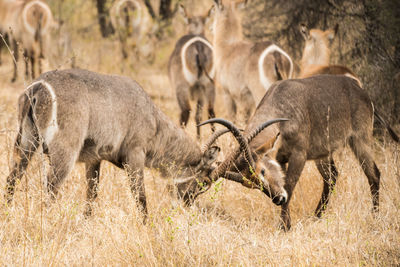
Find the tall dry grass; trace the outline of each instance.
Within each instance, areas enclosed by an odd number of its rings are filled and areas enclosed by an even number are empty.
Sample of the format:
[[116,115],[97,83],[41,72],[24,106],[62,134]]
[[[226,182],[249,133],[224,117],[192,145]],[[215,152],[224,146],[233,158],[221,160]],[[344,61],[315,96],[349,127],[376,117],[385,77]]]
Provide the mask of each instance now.
[[[381,186],[380,212],[375,216],[371,213],[372,205],[367,179],[349,149],[334,155],[340,173],[339,179],[326,213],[320,220],[312,216],[322,190],[322,180],[312,162],[307,164],[296,188],[291,205],[293,224],[292,230],[286,233],[279,230],[279,208],[258,191],[247,189],[231,182],[220,180],[191,207],[185,207],[167,192],[167,186],[172,180],[163,178],[154,170],[145,170],[146,195],[148,199],[149,219],[147,224],[143,224],[131,194],[125,172],[104,161],[101,168],[99,196],[94,205],[94,215],[86,220],[83,215],[85,205],[86,185],[84,167],[78,164],[62,185],[59,197],[49,206],[42,182],[48,168],[46,159],[39,151],[27,171],[25,178],[19,181],[13,204],[7,207],[4,198],[0,195],[0,266],[77,265],[196,266],[212,265],[257,266],[395,266],[400,264],[400,188],[399,147],[391,143],[376,143],[374,148],[376,161],[382,173]],[[165,45],[159,50],[155,65],[151,66],[132,60],[121,63],[116,39],[104,40],[94,29],[87,38],[72,32],[72,38],[78,66],[101,72],[123,74],[138,80],[160,108],[174,121],[178,121],[178,111],[174,93],[168,83],[165,64],[173,45]],[[17,122],[16,118],[17,98],[29,82],[22,79],[16,84],[9,84],[12,69],[11,60],[6,60],[0,68],[0,193],[4,193],[5,181],[11,165],[13,141],[16,135]],[[234,142],[230,137],[223,137],[219,143],[226,153]],[[224,116],[222,99],[217,97],[217,116]],[[195,138],[194,124],[191,119],[188,131]],[[202,136],[208,135],[208,128]]]

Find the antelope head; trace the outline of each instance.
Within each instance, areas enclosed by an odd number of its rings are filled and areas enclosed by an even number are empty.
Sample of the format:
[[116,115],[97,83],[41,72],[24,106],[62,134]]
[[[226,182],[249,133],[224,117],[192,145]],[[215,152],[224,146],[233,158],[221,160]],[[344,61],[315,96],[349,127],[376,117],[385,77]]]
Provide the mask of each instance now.
[[203,145],[201,149],[201,159],[196,165],[191,168],[185,168],[179,176],[184,178],[174,179],[177,190],[177,194],[178,198],[183,199],[186,205],[191,205],[197,196],[207,191],[211,186],[213,181],[209,177],[215,168],[213,165],[217,158],[220,151],[220,147],[213,145],[218,138],[224,134],[229,132],[229,129],[222,129],[215,132],[209,138]]
[[[258,188],[264,192],[269,197],[270,197],[275,204],[280,205],[286,202],[288,197],[284,187],[284,180],[285,176],[281,166],[275,159],[276,154],[281,142],[280,141],[279,134],[272,138],[265,143],[254,150],[253,155],[255,162],[255,174],[258,179],[242,184],[245,186],[251,188]],[[245,160],[241,155],[236,161],[236,166],[244,166]],[[241,172],[247,176],[252,175],[246,169],[242,167],[245,172]]]
[[204,34],[205,25],[208,23],[212,13],[213,8],[210,8],[206,13],[195,16],[191,14],[189,14],[185,8],[181,3],[179,6],[179,11],[188,27],[188,33],[197,35]]
[[233,40],[242,39],[242,33],[241,18],[237,10],[245,7],[248,1],[246,0],[214,0],[215,13],[214,18],[213,30],[215,37],[220,36],[230,38]]
[[268,121],[262,124],[254,130],[245,138],[237,127],[230,122],[222,119],[211,119],[204,122],[199,126],[211,123],[218,123],[223,125],[229,129],[238,141],[240,146],[227,157],[223,163],[222,163],[211,172],[208,177],[212,182],[220,177],[240,183],[245,187],[258,189],[271,198],[276,205],[283,205],[287,200],[288,196],[284,186],[284,175],[280,165],[274,159],[274,154],[279,147],[280,142],[279,135],[267,142],[253,151],[248,144],[265,128],[275,123],[286,121],[288,119],[276,119]]
[[313,29],[309,30],[304,24],[301,24],[300,31],[302,35],[306,42],[305,45],[302,60],[302,65],[329,65],[330,49],[333,42],[334,38],[337,33],[338,29],[338,25],[336,25],[334,29],[329,29],[324,31],[317,29]]
[[185,178],[173,179],[176,186],[178,198],[182,199],[186,205],[191,205],[197,196],[208,190],[211,186],[211,182],[208,177],[214,168],[213,164],[216,160],[220,151],[220,148],[216,146],[209,146],[203,150],[201,160],[197,164],[197,165],[182,171],[184,173],[180,173],[180,176]]

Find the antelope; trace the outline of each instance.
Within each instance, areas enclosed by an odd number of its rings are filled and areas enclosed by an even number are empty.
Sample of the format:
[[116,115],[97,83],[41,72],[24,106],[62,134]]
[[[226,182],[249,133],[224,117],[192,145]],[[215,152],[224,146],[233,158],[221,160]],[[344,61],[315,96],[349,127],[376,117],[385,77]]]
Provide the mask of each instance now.
[[322,31],[318,29],[313,29],[309,30],[303,23],[300,27],[300,31],[303,37],[306,41],[301,61],[301,70],[299,78],[304,78],[319,74],[345,75],[358,81],[361,88],[362,85],[357,75],[353,73],[350,69],[345,66],[339,65],[330,65],[330,48],[335,36],[336,36],[338,29],[338,25],[336,25],[334,29],[329,29],[325,31]]
[[[180,5],[180,11],[187,24],[188,29],[188,33],[180,38],[177,42],[174,50],[169,58],[168,69],[169,79],[172,87],[175,89],[176,95],[181,112],[180,117],[180,125],[185,128],[189,118],[191,109],[190,102],[191,99],[197,102],[195,119],[197,124],[201,123],[202,111],[205,100],[208,105],[208,112],[209,118],[215,117],[214,107],[215,95],[215,90],[213,80],[215,70],[214,69],[212,57],[212,46],[204,36],[204,27],[208,20],[210,12],[200,16],[192,16],[187,13],[184,6]],[[197,135],[200,139],[200,128],[197,126]]]
[[[9,42],[14,49],[14,56],[17,61],[18,59],[18,52],[15,48],[17,47],[16,40],[11,37],[11,32],[15,27],[16,22],[21,11],[23,3],[10,0],[0,0],[0,32],[4,39],[0,41],[0,49],[4,45],[3,43],[5,39]],[[14,62],[14,75],[16,75],[16,66]],[[1,49],[0,54],[1,56]]]
[[[37,148],[41,145],[45,154],[49,157],[50,169],[47,175],[47,188],[52,199],[55,199],[61,183],[69,174],[77,161],[85,163],[87,183],[87,202],[84,214],[89,217],[92,213],[92,203],[97,197],[101,161],[106,160],[121,168],[125,169],[130,180],[130,186],[133,194],[138,193],[136,203],[143,214],[147,215],[147,209],[144,182],[144,167],[159,169],[163,176],[180,176],[176,181],[178,195],[189,205],[203,191],[203,185],[207,184],[208,178],[214,171],[213,163],[221,149],[212,145],[219,136],[227,131],[223,129],[214,133],[202,148],[182,129],[173,123],[161,110],[157,108],[139,84],[127,77],[99,74],[85,70],[73,69],[47,72],[41,75],[37,80],[30,84],[19,98],[19,109],[18,113],[19,129],[14,148],[14,164],[7,179],[6,198],[9,204],[14,196],[16,180],[21,178]],[[236,181],[238,174],[221,172],[220,177]],[[246,144],[242,142],[241,148],[244,149]],[[267,126],[275,122],[271,121]]]
[[[50,32],[55,23],[53,20],[52,13],[47,4],[42,1],[37,0],[29,1],[22,1],[0,0],[0,31],[8,33],[12,41],[15,59],[13,76],[11,81],[15,82],[17,78],[17,62],[19,57],[18,55],[17,42],[21,42],[24,52],[24,57],[29,59],[31,67],[31,77],[35,78],[35,64],[38,63],[38,72],[41,73],[42,69],[41,59],[45,58],[45,51],[49,48]],[[29,63],[27,59],[25,62],[25,74],[28,79],[29,76]]]
[[[17,18],[16,13],[17,15],[18,8],[20,5],[15,4],[15,1],[8,0],[1,0],[0,3],[0,34],[2,34],[3,38],[0,43],[0,48],[2,48],[4,44],[4,39],[5,41],[6,40],[10,43],[15,42],[15,40],[11,40],[10,34],[10,30],[15,27],[14,26],[14,22]],[[1,54],[1,49],[0,51],[0,56]]]
[[246,4],[248,1],[238,0],[215,0],[216,6],[215,16],[213,25],[214,37],[213,43],[214,49],[214,58],[216,73],[216,80],[217,88],[222,88],[225,93],[229,111],[235,117],[237,110],[236,102],[239,101],[244,109],[245,119],[248,119],[263,96],[273,82],[279,80],[291,78],[293,73],[293,63],[289,55],[277,45],[269,41],[254,43],[243,39],[241,21],[237,10],[240,5]]
[[[387,128],[392,138],[398,143],[399,137],[374,109],[373,103],[367,94],[353,78],[340,75],[318,75],[307,78],[280,81],[273,84],[267,92],[249,121],[243,135],[248,142],[250,153],[254,154],[255,162],[254,167],[264,163],[267,167],[264,173],[269,172],[273,180],[280,180],[282,173],[286,176],[284,187],[288,195],[285,202],[281,201],[276,202],[282,205],[281,211],[282,227],[287,230],[291,227],[289,205],[292,194],[306,162],[312,159],[316,164],[317,168],[323,178],[324,185],[321,198],[315,211],[315,216],[320,217],[325,210],[338,176],[338,172],[331,154],[343,148],[348,144],[358,160],[369,182],[374,212],[379,210],[379,191],[380,173],[370,150],[373,142],[372,134],[374,117]],[[275,117],[282,117],[290,120],[273,125],[263,131],[255,137],[253,133],[260,123]],[[231,157],[235,164],[232,168],[244,172],[244,176],[249,175],[245,162],[238,152]],[[201,124],[214,123],[219,121],[210,120]]]
[[121,47],[121,52],[124,59],[128,58],[127,46],[128,44],[128,38],[132,38],[133,42],[133,46],[138,53],[142,53],[145,57],[151,54],[152,47],[150,47],[150,36],[153,31],[152,26],[153,28],[151,17],[147,10],[146,6],[139,0],[116,0],[113,4],[110,10],[110,16],[112,25],[118,35]]

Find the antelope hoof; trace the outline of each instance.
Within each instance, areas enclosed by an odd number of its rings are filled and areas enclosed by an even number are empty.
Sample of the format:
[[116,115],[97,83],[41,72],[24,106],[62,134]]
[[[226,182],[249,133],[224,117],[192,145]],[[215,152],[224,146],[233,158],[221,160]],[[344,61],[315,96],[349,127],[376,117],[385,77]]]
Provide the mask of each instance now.
[[287,232],[291,229],[291,225],[289,221],[289,223],[281,222],[279,225],[278,229],[282,231]]
[[92,215],[92,209],[91,205],[87,205],[85,209],[84,214],[85,219],[87,219],[91,217]]

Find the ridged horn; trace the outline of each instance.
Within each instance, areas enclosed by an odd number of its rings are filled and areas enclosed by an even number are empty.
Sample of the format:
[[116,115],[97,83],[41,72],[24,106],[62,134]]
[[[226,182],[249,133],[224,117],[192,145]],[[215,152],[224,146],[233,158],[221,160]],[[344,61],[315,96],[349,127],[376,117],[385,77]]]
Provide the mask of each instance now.
[[237,127],[231,122],[227,120],[219,118],[213,118],[199,124],[198,127],[211,123],[217,123],[222,125],[226,127],[234,136],[238,142],[240,146],[240,151],[243,151],[245,154],[245,156],[249,163],[253,168],[254,164],[254,160],[251,154],[250,148],[246,139],[241,132],[238,127]]
[[228,129],[220,129],[212,134],[207,141],[203,144],[201,150],[203,154],[218,138],[226,133],[230,132],[230,130]]
[[289,121],[289,119],[285,118],[276,118],[278,119],[273,119],[263,123],[260,125],[250,133],[247,137],[246,141],[249,143],[262,131],[267,127],[273,124],[278,122]]

